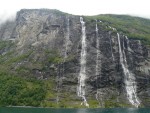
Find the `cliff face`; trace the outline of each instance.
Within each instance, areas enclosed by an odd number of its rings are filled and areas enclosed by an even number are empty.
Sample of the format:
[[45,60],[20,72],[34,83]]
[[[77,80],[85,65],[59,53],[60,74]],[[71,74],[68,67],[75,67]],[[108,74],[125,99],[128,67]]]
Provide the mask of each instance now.
[[[124,34],[117,31],[117,28],[113,28],[109,26],[104,25],[102,21],[93,19],[87,21],[86,17],[83,17],[83,21],[85,22],[85,42],[86,46],[84,48],[82,39],[84,34],[82,25],[79,16],[70,15],[53,10],[41,10],[22,10],[17,13],[16,21],[7,22],[0,26],[0,38],[5,42],[9,41],[14,45],[11,47],[8,46],[0,50],[2,56],[6,57],[6,60],[17,57],[21,55],[27,54],[26,57],[19,60],[14,61],[11,65],[11,71],[20,75],[26,76],[30,73],[31,75],[43,80],[54,78],[56,84],[53,88],[57,96],[49,98],[45,101],[52,102],[60,103],[64,100],[68,105],[73,106],[80,105],[81,102],[86,105],[83,97],[85,97],[87,102],[91,107],[100,106],[100,107],[135,106],[148,107],[150,103],[149,99],[150,95],[150,83],[150,48],[147,46],[142,44],[140,40],[127,38]],[[80,73],[82,69],[81,67],[82,63],[81,57],[83,48],[85,51],[85,57],[86,63],[83,63],[83,67],[85,68],[85,73]],[[29,69],[29,71],[17,72],[20,67],[25,67]],[[81,90],[85,90],[85,94],[78,95],[79,89],[81,85]],[[14,52],[10,56],[5,56],[8,52],[12,51]],[[85,75],[85,78],[81,80],[83,74]],[[140,105],[136,105],[139,101]],[[83,81],[85,85],[82,84]],[[136,99],[138,99],[137,103]]]

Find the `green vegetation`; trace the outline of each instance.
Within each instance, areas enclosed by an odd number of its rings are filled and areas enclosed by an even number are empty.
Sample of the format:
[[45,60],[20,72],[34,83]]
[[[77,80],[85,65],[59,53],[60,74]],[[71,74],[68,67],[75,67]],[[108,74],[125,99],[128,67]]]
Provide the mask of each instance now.
[[13,45],[14,44],[10,41],[0,41],[0,50],[5,49],[3,48],[7,48]]
[[32,78],[33,79],[25,79],[17,76],[6,74],[8,73],[0,73],[0,98],[0,106],[6,106],[11,105],[16,106],[14,105],[21,106],[40,106],[41,101],[44,99],[45,95],[45,90],[43,86],[42,85],[42,81],[36,80]]
[[[76,95],[76,93],[72,94],[67,91],[61,91],[58,93],[56,89],[56,77],[53,75],[59,64],[63,64],[64,60],[60,54],[58,50],[47,50],[45,49],[38,51],[27,50],[21,54],[18,54],[16,50],[12,48],[15,45],[9,41],[0,41],[0,52],[4,53],[0,57],[0,106],[10,106],[8,105],[17,106],[36,106],[49,107],[78,108],[83,108],[86,106],[81,106],[81,99],[74,98]],[[136,38],[142,40],[143,43],[150,45],[150,20],[137,17],[126,16],[122,15],[100,15],[96,16],[91,16],[93,17],[87,16],[85,18],[86,24],[88,24],[88,27],[93,27],[95,30],[95,19],[103,21],[97,24],[105,28],[104,30],[108,32],[108,31],[112,30],[112,33],[121,32],[126,35],[130,38]],[[108,100],[104,100],[104,106],[109,108],[116,107],[131,106],[124,103],[116,103],[116,97],[113,97]],[[48,72],[48,76],[52,73],[51,77],[49,79],[39,80],[37,78],[33,78],[37,75],[33,72],[34,69],[44,73]],[[98,102],[95,98],[88,98],[87,100],[91,108],[95,108],[99,107]],[[76,55],[70,55],[65,61],[68,62],[74,59]],[[110,29],[105,26],[110,26],[116,28],[117,31]],[[60,101],[57,104],[56,99],[57,96],[61,97]],[[56,10],[51,11],[60,15],[61,12]],[[77,85],[75,84],[68,84],[66,85]],[[64,13],[61,15],[65,15]]]
[[59,64],[63,62],[63,59],[58,52],[58,50],[45,50],[45,52],[47,59],[48,63],[53,64]]
[[142,40],[143,43],[149,45],[150,45],[150,20],[148,19],[146,19],[138,17],[134,17],[126,15],[113,15],[109,14],[107,15],[103,15],[91,16],[87,16],[85,17],[85,21],[91,21],[96,19],[102,21],[103,23],[101,24],[106,25],[113,27],[117,29],[117,31],[121,32],[128,36],[130,38],[136,38]]
[[31,51],[25,54],[20,55],[12,58],[5,62],[5,64],[10,64],[11,65],[13,63],[21,61],[27,58],[28,58],[28,57],[32,52]]
[[[51,107],[56,108],[60,107],[67,108],[83,108],[86,106],[82,106],[80,105],[82,101],[77,99],[73,99],[72,96],[77,94],[70,94],[69,92],[65,92],[65,91],[59,93],[59,95],[57,93],[56,88],[56,84],[54,76],[47,80],[38,80],[32,77],[28,78],[21,77],[19,76],[11,75],[7,73],[0,73],[0,98],[0,106],[11,106],[9,105],[16,106],[31,106],[40,107],[38,106],[47,107]],[[114,98],[107,100],[103,103],[105,103],[105,107],[111,108],[112,107],[119,107],[126,106],[128,105],[117,103],[116,104],[116,99]],[[88,102],[91,108],[95,108],[99,107],[98,101],[92,98],[88,100]],[[57,104],[56,99],[57,95],[60,96],[63,96]]]
[[105,108],[109,108],[120,107],[130,107],[132,106],[123,102],[116,102],[116,98],[113,98],[105,101]]
[[[40,80],[34,77],[36,76],[35,72],[33,75],[32,69],[39,69],[42,73],[42,71],[45,72],[50,70],[51,72],[53,71],[51,65],[53,65],[57,67],[57,65],[63,62],[63,59],[59,54],[58,50],[46,50],[41,53],[38,58],[39,59],[43,58],[42,59],[42,61],[38,60],[39,61],[34,61],[34,56],[37,54],[36,51],[28,51],[22,54],[18,54],[12,50],[6,52],[5,54],[0,56],[0,98],[0,106],[30,106],[41,107],[66,108],[85,108],[85,106],[81,105],[82,99],[76,98],[76,93],[72,93],[67,91],[64,89],[58,92],[56,89],[56,77],[52,75],[49,79]],[[126,106],[119,103],[115,103],[115,99],[109,100],[104,101],[105,107],[115,107]],[[96,108],[100,107],[98,102],[94,97],[93,99],[92,97],[87,99],[88,102],[91,108]],[[74,59],[74,55],[72,55],[65,61],[70,61],[70,60]],[[6,45],[8,44],[0,43],[1,48],[1,44],[3,44],[3,48],[9,47]],[[59,102],[56,101],[57,96],[61,97],[60,98]],[[75,84],[69,84],[68,82],[68,85],[77,85]],[[25,63],[23,62],[26,61]]]

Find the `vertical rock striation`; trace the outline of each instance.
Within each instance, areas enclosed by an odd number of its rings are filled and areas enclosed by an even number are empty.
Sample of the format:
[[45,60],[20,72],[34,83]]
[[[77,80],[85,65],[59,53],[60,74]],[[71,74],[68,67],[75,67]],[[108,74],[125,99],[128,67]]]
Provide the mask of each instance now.
[[[57,95],[59,99],[58,103],[65,102],[69,106],[80,106],[82,97],[83,105],[93,107],[134,107],[138,107],[142,106],[149,107],[150,103],[149,99],[150,95],[150,48],[139,41],[141,40],[128,38],[123,33],[119,33],[116,28],[104,24],[102,21],[93,19],[88,20],[86,17],[82,17],[71,15],[54,10],[40,9],[32,9],[34,10],[23,9],[17,13],[16,20],[2,24],[0,27],[0,37],[1,41],[11,41],[14,43],[12,55],[11,57],[6,57],[5,61],[17,56],[31,52],[25,60],[16,60],[11,65],[11,71],[16,72],[19,67],[28,67],[31,74],[39,79],[50,79],[54,77],[56,81],[57,87],[55,85],[54,92],[58,91],[58,95],[54,94],[55,98],[54,97],[47,100],[48,102],[51,100],[56,100]],[[0,50],[1,55],[7,55],[8,49],[12,50],[12,48],[9,48]],[[24,73],[19,73],[19,75],[28,75],[28,71]],[[78,96],[76,93],[76,89],[78,86]]]

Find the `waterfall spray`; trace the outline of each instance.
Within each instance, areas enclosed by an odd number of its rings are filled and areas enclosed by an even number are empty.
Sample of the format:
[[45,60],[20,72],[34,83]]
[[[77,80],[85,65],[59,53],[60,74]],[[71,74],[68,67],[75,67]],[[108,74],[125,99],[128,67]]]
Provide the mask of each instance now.
[[78,89],[78,96],[81,97],[82,97],[83,101],[81,104],[82,105],[83,104],[88,107],[89,107],[89,103],[88,105],[86,98],[85,97],[85,87],[86,73],[86,54],[87,56],[86,49],[87,48],[86,41],[86,33],[85,28],[86,30],[85,23],[86,22],[84,22],[82,17],[80,17],[80,21],[82,26],[82,37],[81,41],[82,45],[81,51],[80,66],[81,64],[80,69],[80,71],[78,80],[79,84]]
[[125,50],[124,52],[125,47],[124,46],[124,41],[123,44],[123,49],[122,51],[120,41],[120,37],[119,33],[117,33],[118,39],[119,48],[120,62],[123,69],[124,77],[124,81],[127,94],[127,97],[130,103],[136,107],[138,107],[140,104],[139,100],[136,93],[136,88],[137,90],[136,85],[135,78],[133,74],[129,71],[126,59]]
[[96,34],[96,51],[97,55],[96,60],[96,81],[97,89],[96,94],[96,98],[100,105],[100,103],[98,97],[98,93],[99,95],[98,90],[98,80],[97,82],[98,78],[98,75],[100,75],[100,70],[101,72],[100,67],[101,69],[100,63],[101,65],[100,58],[100,54],[99,45],[100,47],[99,42],[100,41],[99,38],[98,33],[97,20],[96,21],[96,30],[95,28]]

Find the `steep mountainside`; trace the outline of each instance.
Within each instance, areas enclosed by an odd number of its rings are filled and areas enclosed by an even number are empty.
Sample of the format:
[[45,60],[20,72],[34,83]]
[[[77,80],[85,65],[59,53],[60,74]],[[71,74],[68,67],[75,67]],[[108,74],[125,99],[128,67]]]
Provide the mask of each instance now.
[[23,9],[17,13],[16,20],[3,23],[0,27],[0,87],[0,96],[5,98],[0,98],[0,105],[3,106],[13,105],[22,106],[62,107],[92,107],[149,107],[150,103],[150,47],[149,49],[150,42],[150,20],[136,17],[116,15],[81,16],[83,17],[67,14],[56,10],[40,9]]

